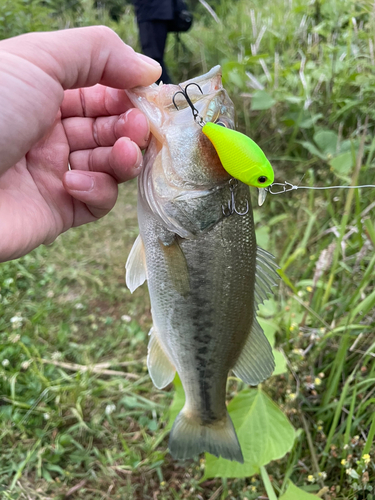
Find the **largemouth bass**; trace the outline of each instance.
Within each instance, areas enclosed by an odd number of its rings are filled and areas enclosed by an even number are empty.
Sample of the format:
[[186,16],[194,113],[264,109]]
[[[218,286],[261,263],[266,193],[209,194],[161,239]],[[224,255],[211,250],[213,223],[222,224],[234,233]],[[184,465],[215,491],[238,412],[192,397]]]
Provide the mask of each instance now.
[[[151,302],[153,322],[148,349],[148,370],[155,386],[162,389],[172,381],[177,370],[181,379],[186,397],[185,406],[175,420],[170,436],[169,447],[172,457],[184,459],[204,451],[243,463],[243,455],[231,420],[226,408],[226,382],[231,370],[247,384],[256,385],[271,375],[274,365],[272,350],[255,316],[257,305],[266,299],[277,278],[275,261],[271,255],[257,247],[248,186],[232,179],[222,166],[213,145],[194,121],[190,107],[181,95],[176,96],[177,110],[172,102],[174,94],[182,88],[175,85],[154,85],[144,88],[140,87],[128,92],[131,102],[146,114],[150,122],[152,137],[144,157],[144,165],[138,181],[138,216],[140,232],[127,261],[126,282],[132,292],[147,279]],[[221,68],[217,66],[204,75],[193,80],[200,85],[203,95],[195,86],[190,86],[189,95],[204,122],[215,122],[234,129],[234,106],[221,82]],[[235,210],[227,211],[235,203]],[[180,85],[185,87],[191,80]]]

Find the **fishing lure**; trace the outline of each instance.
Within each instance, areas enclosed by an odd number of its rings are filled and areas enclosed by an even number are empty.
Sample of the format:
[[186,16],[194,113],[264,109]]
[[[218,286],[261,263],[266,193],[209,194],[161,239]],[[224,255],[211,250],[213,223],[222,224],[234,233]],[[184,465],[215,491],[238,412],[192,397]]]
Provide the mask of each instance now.
[[175,98],[177,94],[182,94],[192,110],[194,119],[202,128],[202,132],[206,135],[213,145],[219,157],[223,167],[232,177],[239,180],[247,185],[259,188],[265,188],[273,183],[274,179],[274,173],[271,165],[261,148],[251,139],[245,135],[237,131],[228,128],[223,124],[219,122],[215,123],[209,122],[205,123],[188,95],[187,90],[188,86],[195,85],[203,93],[198,84],[192,82],[182,89],[174,94],[173,98],[173,102],[176,108]]
[[271,165],[261,148],[251,139],[245,135],[237,131],[227,128],[217,123],[208,122],[203,126],[202,131],[209,139],[215,148],[222,164],[224,169],[233,177],[250,186],[261,188],[265,188],[274,182],[274,173]]

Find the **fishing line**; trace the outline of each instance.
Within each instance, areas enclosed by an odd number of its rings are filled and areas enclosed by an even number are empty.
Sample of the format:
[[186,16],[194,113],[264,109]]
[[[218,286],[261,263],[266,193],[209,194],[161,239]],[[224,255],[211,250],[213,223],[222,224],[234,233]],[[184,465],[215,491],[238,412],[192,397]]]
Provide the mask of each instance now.
[[[375,185],[370,185],[342,186],[344,185],[336,186],[323,186],[319,187],[315,186],[302,186],[294,185],[285,180],[284,183],[275,183],[271,184],[268,188],[264,188],[269,194],[276,195],[281,194],[295,190],[301,189],[316,190],[342,189],[350,189],[371,188],[375,188]],[[275,191],[271,189],[275,186],[281,186],[282,189]]]
[[[369,188],[375,188],[375,185],[365,184],[367,185],[345,186],[341,185],[337,186],[307,186],[295,185],[285,180],[284,183],[273,183],[266,188],[262,188],[258,189],[258,205],[262,206],[265,201],[267,194],[276,195],[282,194],[299,189],[312,190],[352,189]],[[278,189],[276,190],[272,188]]]

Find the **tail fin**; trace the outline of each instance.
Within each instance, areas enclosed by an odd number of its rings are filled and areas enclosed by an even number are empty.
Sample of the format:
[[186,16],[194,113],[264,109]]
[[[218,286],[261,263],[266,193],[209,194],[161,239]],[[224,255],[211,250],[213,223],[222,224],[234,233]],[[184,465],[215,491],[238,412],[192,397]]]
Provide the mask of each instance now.
[[208,452],[218,457],[221,456],[226,459],[231,460],[235,460],[240,463],[244,462],[240,445],[230,417],[227,412],[225,417],[221,420],[204,425],[192,417],[188,416],[183,409],[176,418],[170,434],[169,443],[170,454],[177,459],[185,459],[193,457],[202,452]]

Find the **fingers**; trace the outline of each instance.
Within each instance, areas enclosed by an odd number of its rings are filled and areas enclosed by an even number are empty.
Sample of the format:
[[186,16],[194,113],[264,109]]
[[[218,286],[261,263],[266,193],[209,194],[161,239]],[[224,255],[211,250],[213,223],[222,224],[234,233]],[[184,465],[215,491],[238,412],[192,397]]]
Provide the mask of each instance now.
[[148,120],[139,110],[133,108],[120,116],[116,116],[93,118],[66,118],[63,122],[65,132],[69,143],[70,151],[90,149],[100,146],[111,146],[121,137],[128,137],[141,148],[145,148],[148,142],[150,131]]
[[[159,64],[144,56],[137,53],[123,42],[113,31],[106,27],[94,27],[71,29],[47,33],[31,33],[0,41],[0,110],[0,148],[6,152],[0,156],[0,171],[5,170],[22,158],[36,142],[41,139],[52,125],[64,97],[64,89],[90,87],[98,83],[107,86],[120,89],[129,88],[140,85],[149,85],[158,79],[161,73],[161,68]],[[67,97],[66,108],[66,116],[74,115],[74,109],[81,109],[81,115],[87,107],[100,110],[107,108],[106,115],[113,107],[120,110],[115,113],[120,114],[127,110],[127,102],[122,94],[113,94],[109,91],[92,90],[88,93],[80,92]],[[86,99],[91,102],[90,106],[85,105]]]
[[118,193],[117,183],[113,177],[107,174],[100,172],[69,171],[65,173],[63,180],[64,186],[71,196],[85,204],[89,212],[85,210],[76,210],[77,216],[72,225],[77,226],[104,216],[112,209],[116,202]]
[[77,116],[86,117],[93,117],[111,115],[118,115],[123,113],[133,107],[124,90],[116,89],[100,85],[96,85],[92,87],[64,91],[64,99],[61,106],[62,118]]
[[102,172],[110,175],[119,183],[124,182],[137,176],[140,172],[142,161],[142,153],[136,144],[124,136],[116,142],[113,147],[101,147],[89,150],[76,151],[70,155],[70,165],[73,171],[66,174],[73,179],[75,171],[94,172]]
[[161,67],[156,61],[136,53],[132,48],[128,46],[109,28],[102,26],[71,29],[47,33],[31,33],[7,40],[1,45],[5,50],[19,56],[33,63],[67,89],[91,86],[99,83],[116,88],[130,88],[140,85],[146,86],[156,81],[161,73]]
[[111,147],[100,147],[90,150],[82,150],[71,153],[70,158],[71,171],[65,172],[63,179],[63,184],[67,192],[80,203],[76,203],[74,226],[83,224],[104,216],[113,208],[117,199],[118,183],[123,182],[135,177],[140,173],[142,162],[142,153],[136,144],[126,137],[122,137]]

